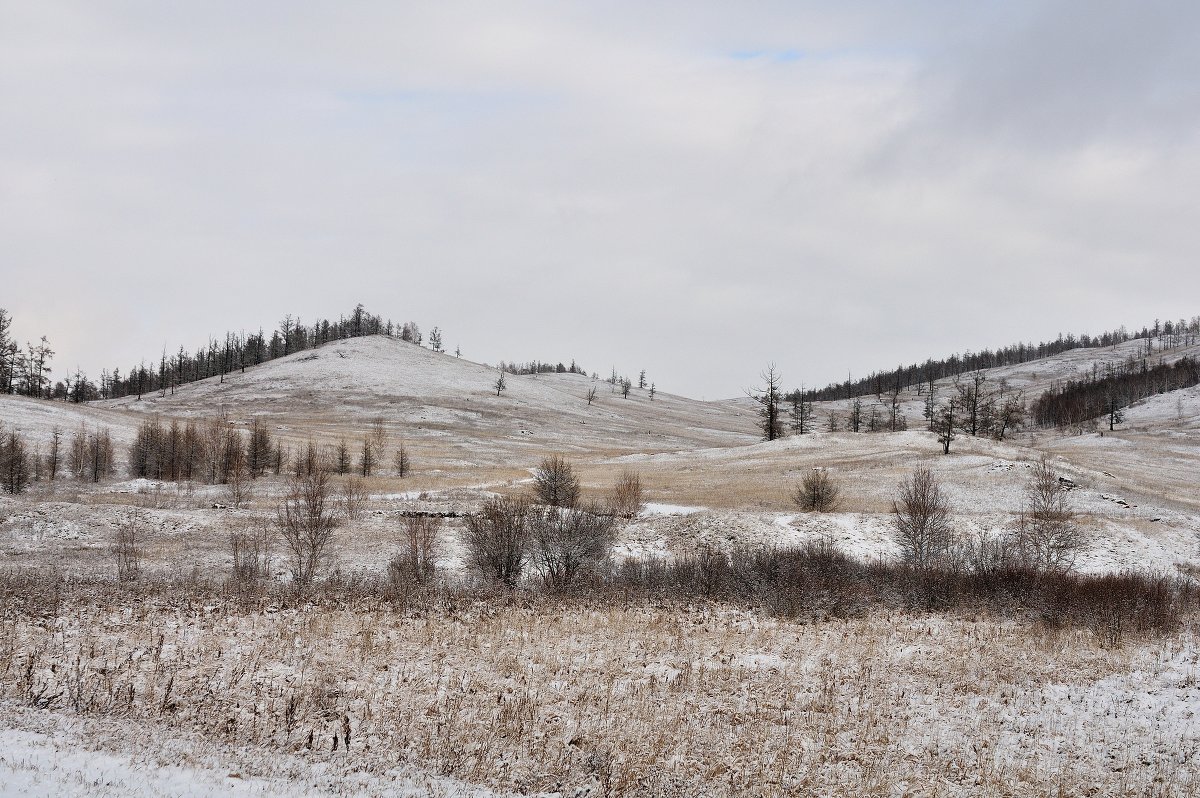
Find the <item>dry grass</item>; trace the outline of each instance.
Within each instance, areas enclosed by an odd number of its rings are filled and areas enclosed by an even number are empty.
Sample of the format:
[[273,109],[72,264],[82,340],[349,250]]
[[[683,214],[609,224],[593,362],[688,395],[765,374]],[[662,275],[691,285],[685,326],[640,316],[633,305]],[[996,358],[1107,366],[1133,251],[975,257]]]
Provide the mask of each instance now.
[[[1047,795],[1192,795],[1196,746],[1168,727],[1145,727],[1141,718],[1090,686],[1139,668],[1150,681],[1183,650],[1196,655],[1189,635],[1118,649],[1102,647],[1087,631],[1045,630],[993,620],[882,613],[854,620],[804,625],[711,605],[547,603],[532,598],[467,600],[447,594],[428,612],[397,612],[364,599],[339,609],[319,603],[242,610],[236,600],[193,600],[145,589],[137,593],[65,591],[34,608],[7,599],[0,607],[0,693],[25,705],[154,722],[202,733],[214,741],[314,756],[349,749],[367,769],[381,771],[408,758],[439,773],[522,793],[595,783],[603,795]],[[1064,705],[1077,722],[1063,724]]]

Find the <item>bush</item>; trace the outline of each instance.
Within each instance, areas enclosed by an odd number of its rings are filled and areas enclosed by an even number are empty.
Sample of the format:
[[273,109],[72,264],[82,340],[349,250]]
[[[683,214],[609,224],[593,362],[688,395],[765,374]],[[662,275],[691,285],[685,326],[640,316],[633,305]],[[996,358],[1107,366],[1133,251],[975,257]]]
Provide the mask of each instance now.
[[533,562],[542,576],[545,585],[554,590],[568,589],[581,574],[599,571],[609,558],[615,535],[614,518],[600,507],[549,508],[529,515]]
[[343,515],[349,521],[357,521],[360,517],[366,504],[368,497],[363,479],[355,475],[350,475],[343,481],[340,487],[339,504]]
[[832,512],[838,508],[841,491],[840,485],[831,478],[827,470],[814,468],[805,475],[793,496],[793,501],[805,512]]
[[255,589],[270,577],[270,566],[273,532],[268,524],[264,524],[261,528],[249,531],[238,531],[230,534],[230,550],[232,558],[231,580],[235,586],[245,589]]
[[388,566],[388,577],[394,586],[400,586],[404,583],[426,584],[431,582],[436,572],[436,560],[439,553],[438,534],[441,527],[441,518],[432,516],[410,515],[403,517],[401,551],[393,557]]
[[629,519],[635,518],[645,507],[642,484],[638,472],[629,470],[622,473],[614,487],[610,503],[612,513],[619,517]]
[[137,581],[141,574],[141,564],[145,536],[143,515],[139,509],[134,509],[118,527],[113,544],[110,550],[115,560],[118,582],[125,583]]
[[530,503],[523,497],[496,497],[486,503],[480,512],[466,518],[462,541],[467,553],[466,560],[468,567],[490,580],[494,580],[510,588],[515,587],[521,579],[528,554]]

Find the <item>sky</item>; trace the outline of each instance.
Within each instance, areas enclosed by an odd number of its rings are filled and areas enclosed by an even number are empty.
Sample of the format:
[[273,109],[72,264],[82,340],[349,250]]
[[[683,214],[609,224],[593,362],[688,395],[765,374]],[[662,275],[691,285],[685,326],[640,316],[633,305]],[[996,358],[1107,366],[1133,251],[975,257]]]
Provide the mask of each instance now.
[[285,315],[337,318],[361,302],[374,314],[443,329],[447,347],[479,362],[573,359],[599,374],[645,372],[660,390],[713,399],[742,395],[774,361],[787,387],[815,386],[928,357],[1200,314],[1200,46],[1200,4],[1188,2],[604,2],[73,2],[0,0],[0,306],[12,313],[17,340],[51,339],[55,373],[129,366],[234,330],[270,329]]

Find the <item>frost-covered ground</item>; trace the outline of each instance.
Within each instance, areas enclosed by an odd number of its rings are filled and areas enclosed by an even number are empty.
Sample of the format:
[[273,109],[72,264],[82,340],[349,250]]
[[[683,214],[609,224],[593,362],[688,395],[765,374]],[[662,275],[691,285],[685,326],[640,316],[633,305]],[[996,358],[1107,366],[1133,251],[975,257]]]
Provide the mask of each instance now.
[[[1193,630],[1110,649],[1084,631],[1049,633],[997,619],[901,615],[801,624],[710,608],[497,607],[494,611],[414,617],[377,611],[228,612],[217,607],[160,613],[133,601],[128,606],[67,608],[51,621],[14,614],[0,618],[0,657],[10,656],[0,717],[0,794],[141,795],[219,794],[471,794],[468,788],[545,792],[607,783],[616,794],[1041,795],[1195,795],[1197,789],[1197,648]],[[461,517],[494,495],[529,491],[530,469],[546,454],[565,453],[582,477],[585,497],[602,498],[625,469],[639,472],[650,503],[623,529],[613,553],[618,560],[829,540],[862,559],[896,557],[889,507],[897,485],[918,463],[932,467],[948,494],[960,535],[1002,535],[1019,513],[1030,468],[1041,455],[1076,486],[1066,494],[1090,538],[1076,565],[1089,573],[1132,569],[1171,573],[1200,567],[1200,388],[1154,397],[1131,408],[1118,431],[1067,435],[1021,432],[1002,442],[959,436],[947,457],[922,425],[920,396],[904,397],[910,431],[892,434],[818,433],[759,443],[748,401],[699,402],[666,394],[617,396],[580,375],[508,376],[508,390],[497,399],[492,369],[385,338],[337,343],[161,396],[82,407],[0,396],[0,424],[22,430],[44,453],[53,429],[110,428],[121,455],[146,415],[202,420],[222,411],[240,424],[259,414],[288,447],[360,440],[375,419],[384,419],[390,453],[404,441],[414,472],[402,480],[387,469],[365,481],[369,497],[360,515],[339,527],[334,564],[344,573],[381,573],[399,546],[403,512],[444,514],[439,565],[450,573],[462,571]],[[221,578],[230,568],[229,535],[270,525],[285,486],[282,476],[256,480],[245,506],[231,510],[226,487],[163,483],[120,475],[94,486],[68,479],[0,500],[0,572],[53,568],[62,574],[111,576],[113,535],[137,511],[146,532],[145,570],[149,579]],[[30,653],[41,657],[29,676],[52,683],[83,664],[105,689],[133,685],[130,706],[105,712],[34,711],[14,684]],[[988,374],[1028,393],[1130,354],[1140,343],[1103,350],[1082,350]],[[825,468],[842,486],[841,506],[829,514],[799,514],[790,496],[805,472]],[[343,716],[364,748],[325,751]],[[174,675],[180,710],[163,712],[162,692]],[[846,407],[840,402],[818,405],[818,423]],[[287,699],[294,694],[308,702],[287,721]],[[315,731],[319,745],[307,749],[300,728]],[[275,576],[286,580],[286,565],[277,554]]]
[[30,798],[57,798],[61,796],[143,798],[202,798],[208,796],[279,796],[286,798],[371,795],[386,798],[428,798],[432,797],[491,798],[497,792],[428,773],[414,766],[401,766],[376,774],[361,771],[352,756],[327,756],[315,761],[273,751],[269,757],[244,747],[214,744],[199,736],[158,728],[155,723],[112,719],[101,720],[26,709],[12,702],[0,702],[0,722],[6,727],[0,753],[0,795]]
[[[1200,785],[1200,655],[1192,632],[1105,648],[1087,631],[1043,631],[1005,620],[879,614],[859,619],[805,625],[712,607],[461,606],[449,614],[309,608],[240,611],[225,604],[194,612],[152,602],[74,606],[70,599],[51,624],[22,619],[5,625],[0,651],[19,651],[0,677],[6,735],[0,773],[37,794],[285,794],[465,795],[464,782],[527,794],[702,795],[1194,795]],[[17,707],[55,695],[52,714]]]

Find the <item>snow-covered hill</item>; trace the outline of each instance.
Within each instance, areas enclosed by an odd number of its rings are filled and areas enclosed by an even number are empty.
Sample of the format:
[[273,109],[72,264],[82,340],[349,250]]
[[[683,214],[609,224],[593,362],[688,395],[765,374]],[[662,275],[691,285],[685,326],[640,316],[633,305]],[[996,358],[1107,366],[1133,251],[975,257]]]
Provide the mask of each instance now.
[[[498,397],[495,388],[498,370],[386,336],[370,336],[334,342],[217,378],[184,385],[172,394],[129,397],[98,404],[110,409],[177,417],[203,417],[222,412],[241,422],[255,415],[264,416],[284,435],[354,434],[381,418],[393,434],[416,438],[437,438],[477,444],[503,443],[504,449],[620,450],[665,450],[750,443],[757,439],[753,410],[728,402],[702,402],[658,391],[652,401],[647,390],[633,389],[625,399],[607,383],[577,374],[505,375],[506,387]],[[595,387],[597,397],[590,405],[586,395]]]

